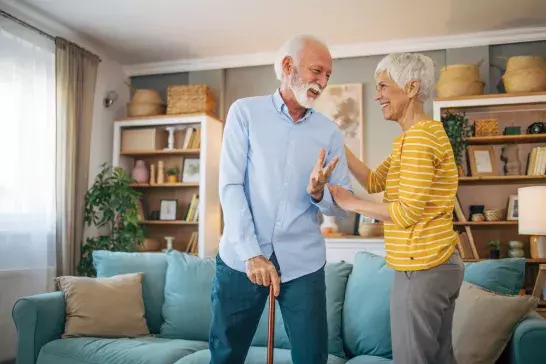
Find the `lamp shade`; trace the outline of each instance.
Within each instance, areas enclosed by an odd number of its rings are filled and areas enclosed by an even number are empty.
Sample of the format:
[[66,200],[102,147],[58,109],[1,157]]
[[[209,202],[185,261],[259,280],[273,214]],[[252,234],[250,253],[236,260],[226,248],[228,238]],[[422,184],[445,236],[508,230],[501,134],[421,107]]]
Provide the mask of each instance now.
[[546,235],[546,186],[534,186],[530,187],[526,187],[518,188],[518,200],[517,204],[519,225],[519,233],[529,235]]

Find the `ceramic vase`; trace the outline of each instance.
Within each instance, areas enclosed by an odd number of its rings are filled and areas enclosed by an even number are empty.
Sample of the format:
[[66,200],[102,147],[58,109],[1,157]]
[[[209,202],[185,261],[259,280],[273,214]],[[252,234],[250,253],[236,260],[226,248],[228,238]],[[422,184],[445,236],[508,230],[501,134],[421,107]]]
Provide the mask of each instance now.
[[329,235],[336,234],[338,231],[338,226],[336,222],[335,216],[329,216],[323,215],[323,222],[320,226],[320,229],[323,235]]
[[145,163],[143,160],[137,160],[131,174],[132,178],[138,183],[147,183],[149,180],[149,173]]

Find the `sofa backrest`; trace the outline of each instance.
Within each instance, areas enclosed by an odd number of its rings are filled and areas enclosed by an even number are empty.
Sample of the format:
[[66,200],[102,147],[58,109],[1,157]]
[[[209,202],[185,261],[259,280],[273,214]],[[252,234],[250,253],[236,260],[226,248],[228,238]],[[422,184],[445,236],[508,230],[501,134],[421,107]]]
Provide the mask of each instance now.
[[[207,341],[211,322],[210,297],[215,268],[215,260],[210,258],[201,258],[176,251],[170,251],[166,253],[131,253],[95,251],[92,258],[99,277],[134,272],[143,272],[143,297],[147,322],[151,332],[162,337]],[[328,350],[330,354],[344,357],[342,335],[342,315],[347,281],[353,265],[343,262],[326,263],[325,269],[327,304],[328,334]],[[290,345],[285,329],[280,308],[277,302],[275,326],[275,347],[289,349]],[[268,308],[270,302],[266,302],[252,346],[267,346]]]

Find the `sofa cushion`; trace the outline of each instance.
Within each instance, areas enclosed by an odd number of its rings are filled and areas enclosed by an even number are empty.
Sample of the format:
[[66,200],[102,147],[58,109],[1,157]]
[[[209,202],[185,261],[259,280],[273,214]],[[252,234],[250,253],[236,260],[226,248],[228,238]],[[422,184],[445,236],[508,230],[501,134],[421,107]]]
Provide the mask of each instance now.
[[505,294],[517,295],[522,288],[524,283],[525,263],[525,258],[502,258],[504,259],[487,260],[476,263],[466,263],[465,274],[465,281],[482,287],[494,292]]
[[93,261],[98,277],[108,277],[120,274],[142,272],[143,276],[142,286],[146,321],[151,333],[159,333],[163,321],[162,314],[162,309],[164,301],[164,297],[165,277],[167,269],[167,260],[164,253],[138,253],[99,251],[93,251]]
[[358,356],[350,359],[346,364],[383,364],[392,363],[394,362],[390,359],[385,358],[376,356],[362,355]]
[[458,363],[494,363],[501,355],[512,335],[515,327],[526,315],[537,307],[539,299],[533,296],[505,295],[487,291],[480,287],[467,282],[463,282],[455,307],[452,332],[454,353]]
[[[210,364],[210,350],[203,350],[187,356],[179,360],[174,364]],[[252,346],[249,350],[247,357],[244,364],[262,364],[266,363],[267,355],[267,347],[258,347]],[[291,355],[290,350],[286,349],[275,348],[273,355],[275,364],[292,364]],[[328,358],[327,364],[345,364],[346,360],[333,355],[329,355]]]
[[[342,313],[347,281],[352,268],[351,264],[343,262],[328,262],[325,267],[326,300],[328,328],[328,353],[341,357],[345,357],[343,346],[342,333]],[[262,314],[257,331],[253,340],[252,345],[257,346],[267,346],[268,324],[268,315],[269,299],[267,299],[266,305]],[[283,324],[282,314],[275,314],[275,348],[290,349],[290,343]],[[276,302],[276,312],[281,313],[278,302]]]
[[149,330],[146,324],[144,304],[142,297],[142,273],[128,273],[109,277],[102,277],[98,278],[70,276],[62,276],[55,279],[61,291],[65,294],[66,308],[66,321],[65,328],[62,338],[85,336],[120,337],[134,337],[148,335]]
[[180,340],[172,340],[152,337],[111,339],[85,337],[87,338],[75,338],[61,339],[49,342],[41,350],[36,364],[154,364],[171,364],[185,356],[208,348],[208,343],[204,342]]
[[210,328],[212,319],[210,298],[211,299],[212,284],[215,273],[215,260],[211,258],[202,258],[174,250],[166,253],[168,264],[165,285],[165,300],[163,308],[164,323],[161,327],[160,337],[184,339],[191,340],[208,341]]
[[369,355],[391,358],[390,309],[390,295],[394,271],[386,265],[385,258],[380,256],[365,252],[358,252],[355,256],[352,271],[348,279],[344,305],[343,320],[343,336],[347,352],[352,356]]

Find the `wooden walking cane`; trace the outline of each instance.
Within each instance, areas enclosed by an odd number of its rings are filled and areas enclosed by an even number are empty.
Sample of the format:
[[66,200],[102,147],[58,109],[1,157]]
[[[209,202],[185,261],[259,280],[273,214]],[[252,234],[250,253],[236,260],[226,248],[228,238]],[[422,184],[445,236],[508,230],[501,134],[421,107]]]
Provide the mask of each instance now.
[[275,315],[275,298],[274,294],[273,283],[270,284],[269,301],[269,310],[268,329],[268,333],[267,356],[267,364],[273,364],[274,335]]

